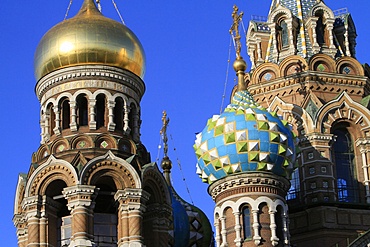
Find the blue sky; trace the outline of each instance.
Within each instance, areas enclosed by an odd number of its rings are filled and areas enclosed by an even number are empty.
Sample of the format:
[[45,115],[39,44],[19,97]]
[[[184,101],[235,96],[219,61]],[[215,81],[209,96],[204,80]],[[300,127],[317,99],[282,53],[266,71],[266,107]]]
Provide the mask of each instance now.
[[[115,0],[126,24],[140,39],[146,53],[146,73],[144,79],[146,86],[146,92],[141,102],[142,114],[141,140],[150,152],[154,162],[157,158],[162,111],[166,109],[171,120],[168,131],[169,137],[169,155],[173,162],[172,178],[175,188],[185,200],[190,201],[177,164],[179,159],[194,204],[204,210],[212,222],[213,202],[207,192],[207,185],[202,183],[195,173],[196,159],[192,148],[195,138],[195,134],[203,129],[208,118],[220,113],[225,81],[227,81],[224,108],[229,101],[230,92],[234,84],[235,73],[230,65],[227,77],[230,42],[229,29],[232,23],[231,16],[233,4],[237,4],[244,13],[243,23],[247,29],[251,14],[267,16],[271,0],[212,0],[197,0],[181,1],[177,0],[137,1]],[[16,246],[16,230],[12,223],[14,196],[18,173],[22,172],[27,173],[30,166],[32,152],[37,150],[40,140],[39,115],[39,103],[34,93],[35,81],[33,67],[33,56],[37,45],[43,34],[53,26],[63,20],[69,0],[44,0],[24,1],[4,0],[0,5],[0,24],[1,28],[0,41],[2,57],[1,66],[0,114],[1,118],[0,125],[2,140],[0,144],[1,160],[0,165],[2,169],[0,184],[2,190],[0,204],[0,241],[3,246]],[[326,0],[326,4],[334,10],[345,7],[351,12],[357,28],[357,58],[361,63],[370,62],[369,44],[370,39],[368,19],[370,6],[370,0]],[[101,0],[104,14],[112,19],[120,20],[110,0]],[[69,15],[73,16],[81,6],[82,0],[74,0]],[[242,46],[242,56],[249,62],[245,46]],[[235,56],[232,46],[231,65]]]

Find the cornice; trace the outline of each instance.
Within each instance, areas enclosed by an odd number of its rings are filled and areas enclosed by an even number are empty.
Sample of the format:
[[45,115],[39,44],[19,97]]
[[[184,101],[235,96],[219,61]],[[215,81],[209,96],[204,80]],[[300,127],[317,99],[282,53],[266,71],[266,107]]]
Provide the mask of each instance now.
[[35,89],[38,99],[42,102],[51,97],[62,92],[75,89],[95,88],[111,90],[115,90],[129,95],[139,102],[145,91],[145,84],[139,77],[128,71],[121,69],[107,66],[97,65],[88,65],[84,66],[74,66],[58,70],[47,75],[40,79],[37,83]]
[[285,178],[271,173],[265,172],[250,172],[246,173],[237,174],[218,180],[209,186],[208,192],[212,197],[216,201],[222,200],[225,197],[232,196],[236,195],[240,193],[249,193],[254,195],[270,193],[271,194],[275,194],[281,196],[289,190],[290,186],[290,182]]

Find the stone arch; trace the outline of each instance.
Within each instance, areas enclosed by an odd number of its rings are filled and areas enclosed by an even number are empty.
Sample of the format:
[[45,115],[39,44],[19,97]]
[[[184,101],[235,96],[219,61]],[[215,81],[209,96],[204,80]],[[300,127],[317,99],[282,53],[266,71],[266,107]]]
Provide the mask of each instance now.
[[[169,205],[171,204],[171,200],[169,192],[167,188],[167,183],[164,179],[163,176],[158,169],[158,167],[153,163],[154,164],[144,166],[143,170],[142,171],[142,175],[143,186],[144,190],[149,187],[152,188],[155,195],[156,200],[155,201],[159,203],[165,203]],[[151,198],[148,199],[151,200]]]
[[[73,95],[71,93],[67,92],[63,92],[62,94],[58,95],[57,99],[56,97],[56,102],[60,103],[60,102],[63,98],[67,98],[71,101],[73,99]],[[48,100],[54,99],[52,98]]]
[[285,77],[286,76],[301,72],[305,71],[308,69],[308,65],[306,61],[303,57],[295,55],[293,55],[286,58],[279,64],[280,74],[280,75]]
[[38,149],[38,151],[36,153],[36,160],[38,161],[43,159],[51,154],[51,152],[49,146],[45,144],[42,144]]
[[292,17],[292,12],[287,8],[281,5],[278,6],[278,7],[274,9],[272,13],[271,12],[268,18],[268,23],[276,23],[281,16],[283,16],[287,19],[293,18]]
[[60,180],[64,181],[67,187],[69,187],[78,184],[78,176],[76,171],[72,165],[66,161],[57,159],[52,155],[51,155],[48,160],[37,168],[28,179],[25,192],[25,197],[33,196],[38,195],[44,195],[49,184],[56,180]]
[[85,94],[87,97],[87,99],[94,99],[92,92],[86,89],[79,89],[81,90],[77,90],[72,96],[71,101],[76,101],[79,96],[83,94]]
[[[251,83],[251,85],[259,83],[262,83],[265,81],[268,81],[275,79],[280,77],[280,70],[278,65],[274,63],[268,63],[270,62],[266,63],[265,63],[256,68],[252,75],[251,82],[254,82],[253,84]],[[267,75],[267,73],[271,73],[271,78],[268,80],[267,79],[269,78],[261,78]],[[261,79],[265,79],[263,81],[263,82],[262,81]]]
[[95,147],[99,148],[112,149],[117,149],[117,143],[115,139],[110,135],[106,134],[101,134],[95,138]]
[[22,208],[22,202],[25,195],[25,193],[26,179],[24,175],[20,174],[18,177],[18,181],[17,182],[15,199],[14,204],[14,215],[18,215],[22,213],[23,209]]
[[100,89],[96,90],[96,91],[92,93],[91,97],[92,99],[96,99],[96,98],[99,94],[103,94],[105,95],[107,100],[112,100],[113,98],[112,94],[106,90],[102,89]]
[[322,72],[331,73],[335,73],[336,71],[336,67],[335,60],[329,56],[325,54],[314,54],[309,61],[309,70]]
[[317,13],[318,12],[322,11],[323,15],[323,17],[327,18],[334,19],[335,16],[334,15],[333,11],[329,8],[321,1],[319,3],[314,6],[311,10],[309,15],[311,16],[315,16]]
[[299,136],[309,129],[309,126],[313,126],[313,121],[310,115],[303,109],[297,105],[292,104],[284,102],[283,100],[276,96],[273,100],[269,107],[271,111],[275,112],[279,115],[283,117],[283,119],[289,122],[293,128],[292,131],[298,135],[296,136]]
[[70,149],[70,144],[68,140],[64,138],[56,138],[58,139],[54,140],[52,144],[51,143],[50,152],[52,154],[54,154],[65,151]]
[[354,58],[345,56],[340,58],[336,61],[336,72],[339,74],[350,74],[354,75],[363,76],[365,75],[365,73],[364,69],[360,63],[355,59]]
[[346,121],[350,122],[358,127],[360,135],[364,138],[365,134],[362,130],[370,126],[370,116],[368,112],[367,108],[356,102],[351,99],[345,91],[344,91],[335,99],[329,102],[319,109],[316,120],[315,127],[317,131],[322,131],[322,133],[329,133],[331,129],[335,122],[342,121]]
[[125,152],[133,154],[137,154],[137,147],[135,143],[131,140],[127,138],[121,138],[118,142],[118,149]]
[[94,147],[94,143],[91,137],[87,135],[83,134],[81,134],[76,136],[72,138],[70,142],[71,148],[72,149],[77,149],[90,148]]
[[126,161],[116,156],[109,150],[105,155],[97,157],[89,161],[84,167],[81,173],[80,182],[82,184],[89,185],[93,185],[100,177],[104,176],[111,177],[115,184],[117,190],[122,190],[126,188],[142,188],[142,184],[139,176],[135,169]]

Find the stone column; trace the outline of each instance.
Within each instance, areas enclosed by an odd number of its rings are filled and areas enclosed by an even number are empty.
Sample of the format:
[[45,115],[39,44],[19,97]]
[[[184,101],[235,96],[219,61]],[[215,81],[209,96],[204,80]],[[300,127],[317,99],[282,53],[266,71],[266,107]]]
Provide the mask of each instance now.
[[93,200],[95,196],[96,192],[95,186],[81,185],[75,185],[77,186],[68,187],[63,190],[63,193],[68,202],[67,206],[70,211],[71,209],[72,221],[72,235],[71,239],[70,246],[79,247],[83,247],[92,246],[92,242],[93,234],[91,231],[91,226],[93,223],[90,216],[94,205]]
[[222,245],[221,243],[220,247],[226,247],[228,246],[227,242],[227,238],[226,221],[226,217],[222,217],[220,218],[221,222],[221,229]]
[[116,124],[114,122],[114,107],[116,103],[114,102],[116,101],[112,101],[108,100],[107,102],[108,114],[108,130],[110,131],[114,131],[115,129]]
[[71,131],[77,131],[77,121],[76,123],[77,118],[76,107],[77,109],[76,102],[77,101],[70,101],[71,116],[71,120],[70,127]]
[[215,217],[214,227],[215,225],[216,237],[215,235],[216,245],[218,247],[220,247],[221,243],[221,239],[220,230],[221,232],[220,226],[220,222],[218,218],[216,219]]
[[94,99],[89,99],[89,113],[90,117],[89,128],[91,130],[96,130],[97,125],[96,124],[96,118],[95,120],[96,112],[95,113],[96,100]]
[[366,202],[369,203],[370,203],[370,198],[369,177],[369,167],[367,161],[367,150],[363,149],[361,150],[362,160],[362,165],[364,176],[364,182],[366,193]]
[[288,213],[286,212],[285,211],[282,218],[283,222],[283,226],[284,242],[284,246],[290,246],[290,244],[289,237],[290,239],[289,230],[288,222],[289,220]]
[[125,188],[126,189],[117,191],[114,197],[119,203],[119,207],[118,224],[119,228],[117,229],[118,241],[118,247],[125,247],[130,246],[137,247],[144,246],[142,236],[142,216],[145,211],[145,203],[149,198],[149,194],[141,189]]
[[123,128],[124,131],[128,136],[131,130],[129,126],[129,121],[130,121],[129,117],[130,109],[131,111],[130,106],[125,104],[124,107],[124,116],[123,123],[124,121]]
[[235,219],[235,223],[234,230],[235,228],[236,237],[234,241],[236,246],[239,247],[243,246],[242,245],[241,231],[242,227],[240,223],[240,212],[233,212]]
[[258,209],[256,210],[252,210],[253,218],[253,228],[254,232],[253,239],[256,246],[260,244],[261,242],[261,236],[259,234],[259,225],[258,214],[259,210]]
[[276,231],[277,227],[276,223],[275,218],[276,211],[269,211],[270,217],[270,225],[271,235],[271,239],[270,239],[273,246],[274,246],[278,245],[279,241],[279,239],[278,239]]
[[26,213],[26,217],[28,233],[28,240],[27,247],[40,247],[40,212],[41,200],[40,196],[30,196],[32,197],[25,198],[22,206],[25,213]]
[[45,112],[42,116],[41,114],[40,124],[41,132],[40,137],[41,135],[41,144],[44,144],[46,141],[46,131],[45,133],[46,129],[45,131],[46,128],[45,123],[46,121]]
[[60,135],[61,133],[61,127],[60,122],[61,124],[60,117],[60,109],[58,105],[54,105],[56,106],[53,106],[53,110],[55,115],[55,126],[53,130],[53,131],[56,135]]

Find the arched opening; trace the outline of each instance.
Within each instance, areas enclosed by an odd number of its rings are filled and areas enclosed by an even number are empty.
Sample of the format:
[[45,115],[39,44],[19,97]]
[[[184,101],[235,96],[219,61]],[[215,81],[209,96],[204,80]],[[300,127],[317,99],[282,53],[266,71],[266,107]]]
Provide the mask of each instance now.
[[105,126],[105,115],[106,103],[106,98],[104,94],[99,94],[96,99],[96,121],[97,129],[99,129],[101,127]]
[[62,129],[66,129],[70,128],[70,102],[68,98],[63,98],[61,101],[60,105],[61,113],[61,117]]
[[243,232],[243,236],[245,240],[250,240],[252,237],[252,223],[251,209],[249,205],[246,205],[242,207],[242,216]]
[[50,104],[47,106],[46,115],[47,113],[47,118],[49,129],[49,134],[52,135],[54,134],[54,129],[56,125],[55,120],[55,116],[54,107],[52,103],[48,103]]
[[120,97],[119,97],[115,99],[114,116],[115,130],[118,131],[123,131],[124,111],[124,102],[122,98]]
[[48,218],[47,222],[48,222],[47,232],[48,240],[48,244],[59,247],[68,246],[72,235],[72,219],[69,211],[67,205],[67,201],[62,193],[63,189],[67,186],[65,182],[61,180],[55,180],[49,184],[45,192],[47,198],[50,202],[46,205],[45,212]]
[[78,96],[76,100],[77,106],[77,113],[78,121],[77,121],[79,126],[87,126],[88,124],[88,104],[87,99],[85,94],[82,94]]
[[111,177],[107,176],[101,176],[96,182],[95,186],[99,189],[98,194],[95,200],[94,217],[94,223],[93,227],[94,231],[94,242],[96,246],[117,247],[117,233],[118,221],[117,214],[118,208],[117,203],[114,198],[114,196],[117,190],[115,183]]
[[288,26],[286,22],[284,21],[286,20],[282,20],[280,23],[280,28],[281,32],[280,30],[281,40],[281,49],[284,49],[289,47],[289,41]]
[[335,165],[337,185],[337,197],[339,202],[359,202],[358,185],[356,174],[355,158],[354,147],[351,135],[347,128],[347,124],[342,124],[336,127],[335,127],[332,133],[335,137],[335,141],[333,145],[333,153]]
[[284,246],[284,220],[283,222],[284,216],[284,211],[282,206],[278,206],[277,209],[275,216],[276,228],[276,234],[279,240],[279,242],[277,246]]
[[259,216],[260,230],[260,234],[262,238],[262,241],[268,241],[272,238],[271,237],[270,220],[269,209],[268,205],[265,203],[261,203],[259,206]]
[[137,114],[137,110],[135,104],[131,103],[130,105],[129,120],[130,136],[133,137],[135,133],[136,129],[135,131],[135,123]]
[[318,18],[316,25],[316,37],[317,43],[321,46],[325,45],[325,32],[326,26],[324,24],[323,13],[322,11],[318,11],[316,14],[316,15]]

